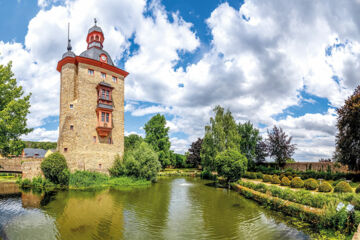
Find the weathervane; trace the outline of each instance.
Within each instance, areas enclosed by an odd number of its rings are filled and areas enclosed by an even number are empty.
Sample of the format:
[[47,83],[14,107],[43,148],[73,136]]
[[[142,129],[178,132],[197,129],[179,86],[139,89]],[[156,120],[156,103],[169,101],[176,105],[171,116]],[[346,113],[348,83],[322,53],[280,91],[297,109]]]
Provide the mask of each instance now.
[[95,27],[97,23],[97,19],[95,17],[94,19]]
[[70,51],[72,50],[70,37],[69,36],[70,23],[68,23],[68,43],[67,50]]

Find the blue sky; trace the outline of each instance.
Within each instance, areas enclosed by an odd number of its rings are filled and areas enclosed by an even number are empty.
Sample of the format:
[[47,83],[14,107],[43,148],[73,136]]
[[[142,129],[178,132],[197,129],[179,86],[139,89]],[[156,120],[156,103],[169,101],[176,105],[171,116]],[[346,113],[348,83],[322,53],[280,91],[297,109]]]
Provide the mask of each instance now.
[[[23,139],[41,141],[56,141],[58,124],[59,73],[55,70],[57,62],[66,50],[66,23],[71,22],[71,35],[74,52],[79,55],[86,47],[85,39],[88,28],[92,26],[94,16],[105,33],[104,49],[108,51],[118,67],[130,72],[125,84],[125,133],[144,134],[142,127],[154,114],[160,113],[166,116],[170,130],[172,149],[177,152],[184,152],[197,137],[202,137],[213,108],[218,104],[230,109],[238,122],[250,121],[259,128],[265,139],[267,130],[276,124],[282,127],[294,140],[298,147],[294,158],[299,161],[316,161],[320,158],[331,157],[334,150],[336,130],[336,110],[351,93],[358,83],[360,47],[359,21],[357,15],[360,5],[353,1],[310,2],[278,0],[274,2],[263,0],[239,1],[212,0],[208,1],[172,0],[153,1],[139,0],[105,0],[100,2],[95,0],[26,0],[10,1],[0,0],[0,65],[13,60],[13,71],[26,92],[32,92],[32,106],[28,124],[36,130]],[[342,11],[335,11],[341,7]]]

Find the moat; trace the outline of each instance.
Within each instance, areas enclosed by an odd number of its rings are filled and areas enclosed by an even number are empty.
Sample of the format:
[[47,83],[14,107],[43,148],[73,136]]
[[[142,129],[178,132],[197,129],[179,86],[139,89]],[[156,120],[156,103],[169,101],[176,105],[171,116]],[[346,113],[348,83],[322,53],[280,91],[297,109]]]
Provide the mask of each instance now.
[[[253,201],[244,198],[234,191],[211,187],[211,182],[195,178],[161,178],[158,182],[149,187],[133,189],[106,189],[94,191],[63,191],[40,194],[18,191],[15,183],[0,183],[0,188],[3,192],[0,198],[0,239],[47,239],[148,239],[243,239],[247,240],[262,239],[266,240],[297,239],[310,239],[309,233],[291,224],[292,219],[261,207]],[[9,194],[3,194],[6,190]]]

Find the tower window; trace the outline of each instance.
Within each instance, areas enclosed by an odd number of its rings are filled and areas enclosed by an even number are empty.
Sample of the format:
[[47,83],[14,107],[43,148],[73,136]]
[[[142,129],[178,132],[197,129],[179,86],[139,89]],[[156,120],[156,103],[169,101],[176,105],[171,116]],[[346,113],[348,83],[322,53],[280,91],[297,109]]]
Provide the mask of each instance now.
[[105,99],[105,91],[106,90],[102,89],[102,99]]
[[94,70],[90,69],[88,69],[88,74],[92,76],[94,75]]
[[96,136],[93,136],[93,142],[96,143]]
[[106,77],[106,73],[101,73],[101,76],[104,80]]
[[64,152],[67,152],[68,150],[68,148],[64,148]]
[[72,125],[70,125],[70,130],[73,130],[74,128],[74,126]]
[[69,105],[70,109],[73,109],[73,104],[71,104]]
[[109,100],[109,91],[107,89],[106,94],[106,99]]
[[106,122],[109,122],[109,113],[106,113]]
[[112,144],[112,141],[111,137],[109,137],[108,142],[110,144]]
[[103,112],[101,112],[101,121],[104,122],[105,122],[105,113]]
[[114,77],[113,75],[112,79],[114,83],[117,83],[117,77]]
[[96,40],[99,41],[99,37],[100,36],[96,35]]

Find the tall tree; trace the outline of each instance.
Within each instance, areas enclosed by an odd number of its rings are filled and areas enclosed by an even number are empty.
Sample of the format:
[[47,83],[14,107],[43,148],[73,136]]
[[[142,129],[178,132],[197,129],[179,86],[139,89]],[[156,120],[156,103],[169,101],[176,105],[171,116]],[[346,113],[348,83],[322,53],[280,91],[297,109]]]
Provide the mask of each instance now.
[[338,133],[336,137],[336,147],[335,158],[342,163],[348,166],[350,170],[360,170],[360,85],[355,90],[353,94],[346,100],[344,106],[338,109],[337,108],[338,118],[337,126],[338,130]]
[[257,164],[265,162],[265,158],[269,155],[268,152],[268,148],[266,142],[261,139],[257,142],[255,150],[255,154],[256,156],[255,161]]
[[200,153],[201,155],[201,149],[203,140],[200,138],[199,138],[194,142],[192,143],[190,148],[188,149],[189,153],[186,160],[187,164],[192,167],[198,167],[201,163],[201,158]]
[[201,155],[202,163],[203,167],[208,169],[212,171],[216,169],[216,165],[215,158],[217,154],[226,150],[227,149],[234,149],[240,152],[240,148],[241,138],[237,130],[237,126],[233,117],[230,111],[228,109],[225,113],[224,108],[217,106],[214,109],[215,114],[215,118],[211,117],[210,120],[210,125],[205,126],[205,135],[202,144]]
[[253,124],[249,121],[244,123],[239,123],[237,127],[239,133],[241,137],[241,141],[240,145],[241,153],[245,154],[245,155],[248,160],[248,164],[252,167],[255,163],[256,155],[256,147],[258,143],[262,139],[260,135],[259,134],[259,130],[255,128],[254,128]]
[[1,155],[6,156],[10,154],[19,155],[26,144],[22,141],[19,136],[30,133],[33,129],[27,128],[27,120],[26,118],[29,112],[30,104],[30,95],[24,96],[24,92],[21,86],[17,86],[17,82],[11,69],[11,62],[7,66],[0,65],[0,151]]
[[170,147],[171,146],[168,135],[169,127],[166,127],[166,120],[164,116],[159,114],[158,114],[154,116],[145,124],[144,129],[146,133],[145,141],[150,144],[153,148],[155,152],[157,152],[159,156],[159,160],[163,168],[171,164]]
[[288,137],[281,127],[274,126],[272,130],[269,132],[268,130],[268,140],[267,138],[268,146],[268,150],[270,157],[271,157],[275,158],[275,162],[281,167],[283,167],[288,159],[293,155],[296,148],[296,144],[291,144],[292,137]]

